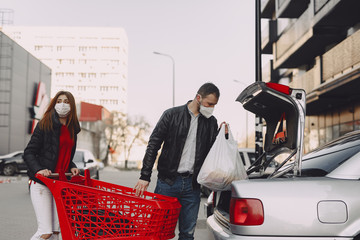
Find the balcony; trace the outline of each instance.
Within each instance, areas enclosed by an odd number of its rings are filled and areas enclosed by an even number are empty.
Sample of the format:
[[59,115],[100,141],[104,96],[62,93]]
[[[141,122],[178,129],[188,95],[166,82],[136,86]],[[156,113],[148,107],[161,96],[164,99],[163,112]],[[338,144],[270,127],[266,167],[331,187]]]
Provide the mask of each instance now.
[[276,0],[276,7],[275,5],[276,13],[276,17],[279,18],[299,18],[308,7],[310,0],[283,0]]
[[346,38],[347,30],[356,23],[360,21],[360,16],[355,10],[360,8],[360,1],[354,0],[329,0],[320,4],[319,1],[311,0],[309,7],[300,17],[297,21],[286,29],[274,45],[274,68],[297,68],[302,65],[311,65],[313,62],[315,57],[323,54],[328,47],[341,41]]
[[262,43],[261,41],[262,54],[272,54],[273,52],[272,44],[277,40],[277,21],[275,20],[269,20],[268,22],[261,33]]
[[321,84],[310,92],[307,97],[307,114],[312,115],[317,114],[328,109],[344,105],[348,105],[356,101],[360,101],[360,96],[358,92],[360,88],[360,55],[357,50],[360,43],[360,30],[359,30],[324,54],[322,57],[322,72],[321,76],[322,80]]
[[271,19],[275,10],[275,0],[261,0],[261,18],[267,18]]

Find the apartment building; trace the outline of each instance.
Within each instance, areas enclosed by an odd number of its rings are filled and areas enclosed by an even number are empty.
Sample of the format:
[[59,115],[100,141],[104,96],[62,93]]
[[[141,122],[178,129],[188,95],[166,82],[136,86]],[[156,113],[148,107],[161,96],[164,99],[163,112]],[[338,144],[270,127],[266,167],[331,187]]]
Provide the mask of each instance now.
[[126,33],[123,28],[87,27],[42,27],[22,26],[4,25],[1,30],[22,46],[33,55],[51,68],[51,98],[55,95],[58,90],[66,90],[72,92],[75,97],[77,102],[81,101],[102,106],[111,111],[127,113],[127,92],[128,70],[128,41]]
[[263,81],[287,84],[292,87],[305,89],[307,96],[306,108],[305,145],[306,152],[335,138],[351,131],[360,129],[360,96],[358,92],[360,88],[360,15],[358,11],[360,7],[360,1],[354,0],[261,0],[261,17],[263,26],[261,36],[261,44],[262,54],[267,54],[273,58],[263,65],[262,76]]

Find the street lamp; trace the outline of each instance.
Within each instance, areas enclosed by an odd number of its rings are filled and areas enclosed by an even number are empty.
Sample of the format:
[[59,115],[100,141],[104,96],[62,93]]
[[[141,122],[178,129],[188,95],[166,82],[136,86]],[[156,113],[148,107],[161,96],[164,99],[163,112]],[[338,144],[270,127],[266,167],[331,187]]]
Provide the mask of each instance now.
[[[248,112],[249,111],[245,110],[246,114],[246,137],[245,135],[246,139],[246,148],[248,148]],[[246,87],[248,86],[243,82],[236,79],[233,79],[234,82],[244,85]]]
[[173,108],[175,105],[175,63],[174,58],[170,55],[158,52],[153,51],[155,52],[152,53],[168,57],[172,60],[173,66]]

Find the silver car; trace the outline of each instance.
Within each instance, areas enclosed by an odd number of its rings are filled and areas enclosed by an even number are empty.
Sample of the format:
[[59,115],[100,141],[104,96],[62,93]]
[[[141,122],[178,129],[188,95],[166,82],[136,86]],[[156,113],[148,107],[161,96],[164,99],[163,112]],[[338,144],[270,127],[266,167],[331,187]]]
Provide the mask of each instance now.
[[[244,104],[245,108],[257,114],[262,112],[254,106],[260,104],[263,109],[269,108],[268,115],[263,115],[267,123],[267,132],[264,149],[267,155],[273,155],[273,157],[257,160],[259,165],[252,167],[258,169],[265,168],[269,161],[273,161],[279,153],[287,152],[289,156],[277,167],[273,173],[254,178],[249,174],[249,180],[236,181],[232,183],[232,191],[214,193],[214,213],[208,217],[207,224],[216,239],[250,240],[267,239],[315,239],[319,240],[342,239],[360,239],[360,131],[348,134],[321,147],[302,157],[302,149],[303,119],[288,118],[286,124],[286,131],[279,135],[278,125],[274,122],[276,118],[271,116],[270,112],[274,110],[271,101],[268,100],[269,94],[273,97],[280,94],[274,92],[262,83],[257,83],[250,89],[245,89],[238,99]],[[287,114],[291,111],[299,116],[304,113],[303,96],[297,95],[299,102],[294,101],[293,109],[282,106],[282,101],[291,102],[293,92],[291,88],[288,95],[280,93],[281,100],[276,102],[277,107]],[[278,141],[274,138],[286,136],[285,141]],[[260,92],[263,96],[253,93]],[[252,168],[248,170],[250,174]]]

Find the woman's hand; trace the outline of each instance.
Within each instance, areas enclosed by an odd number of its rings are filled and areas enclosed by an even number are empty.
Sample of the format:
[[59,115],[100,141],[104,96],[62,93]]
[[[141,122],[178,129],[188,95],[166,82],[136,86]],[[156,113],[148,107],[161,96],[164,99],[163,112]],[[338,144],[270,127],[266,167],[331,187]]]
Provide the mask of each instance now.
[[51,170],[45,169],[41,169],[43,170],[40,170],[36,173],[41,175],[43,175],[41,176],[47,177],[51,175],[52,174]]
[[71,168],[70,170],[73,175],[79,175],[80,174],[80,170],[77,168]]

